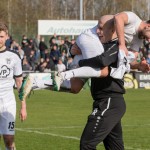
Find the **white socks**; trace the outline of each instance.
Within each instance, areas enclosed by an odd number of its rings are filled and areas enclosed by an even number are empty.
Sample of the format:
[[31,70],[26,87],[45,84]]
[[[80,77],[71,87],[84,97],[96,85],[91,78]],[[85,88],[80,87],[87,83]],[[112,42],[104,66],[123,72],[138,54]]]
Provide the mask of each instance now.
[[100,77],[101,73],[100,69],[96,69],[89,67],[79,67],[81,68],[74,69],[67,71],[59,73],[62,75],[63,79],[64,80],[69,79],[73,77],[87,78],[94,77]]
[[62,84],[61,83],[61,87],[68,89],[71,89],[71,85],[70,80],[64,80]]

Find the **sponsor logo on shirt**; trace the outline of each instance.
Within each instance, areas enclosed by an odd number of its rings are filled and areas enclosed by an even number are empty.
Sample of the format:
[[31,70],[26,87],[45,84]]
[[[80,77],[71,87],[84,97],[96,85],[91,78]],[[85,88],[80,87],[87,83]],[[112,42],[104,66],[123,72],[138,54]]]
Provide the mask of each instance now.
[[7,75],[8,77],[10,73],[10,69],[5,65],[3,65],[0,69],[0,78],[7,78]]

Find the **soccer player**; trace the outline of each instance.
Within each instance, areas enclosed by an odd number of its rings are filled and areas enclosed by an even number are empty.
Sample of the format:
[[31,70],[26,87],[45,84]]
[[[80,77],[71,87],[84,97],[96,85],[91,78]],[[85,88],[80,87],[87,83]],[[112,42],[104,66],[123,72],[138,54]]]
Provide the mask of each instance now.
[[[141,21],[137,15],[131,12],[122,12],[124,13],[120,13],[122,18],[123,16],[124,15],[129,16],[128,20],[127,20],[123,30],[126,38],[126,41],[129,45],[130,43],[130,48],[137,58],[137,54],[142,43],[142,40],[138,38],[138,35],[148,38],[150,36],[147,29],[149,24],[146,23]],[[96,77],[100,76],[100,72],[98,75],[98,69],[97,72],[93,69],[92,68],[96,68],[104,67],[102,65],[103,62],[101,61],[109,62],[110,56],[108,60],[105,56],[105,58],[102,58],[103,55],[102,55],[89,59],[85,60],[81,60],[79,64],[81,66],[80,67],[84,66],[88,66],[88,67],[86,68],[81,68],[78,69],[65,72],[63,72],[55,76],[54,81],[56,82],[54,82],[56,86],[55,87],[56,90],[59,90],[61,83],[64,80],[73,77]],[[118,69],[112,69],[111,72],[111,76],[115,78],[122,78],[126,70],[127,70],[128,73],[130,69],[129,70],[124,66],[126,65],[122,65],[123,61],[127,59],[128,58],[133,58],[133,56],[131,52],[126,53],[129,54],[126,59],[126,54],[123,52],[127,50],[122,49],[122,46],[119,45],[120,50],[119,53],[119,59],[117,60],[122,60],[120,61],[122,62],[118,61]],[[105,25],[109,26],[104,29],[108,30],[106,34],[109,35],[108,31],[112,31],[107,29],[109,27],[113,29],[113,27],[117,28],[119,27],[115,27],[114,22],[112,22],[119,19],[118,18],[119,15],[118,13],[117,17],[113,18],[112,21],[108,21],[108,23],[104,25],[107,26]],[[138,64],[135,62],[131,64],[131,65],[133,69],[137,68],[143,71],[145,71],[145,67],[148,68],[148,67],[145,63],[145,66],[143,67],[144,64]],[[102,30],[101,29],[103,28],[104,24],[102,21],[102,19],[100,19],[97,32],[101,40],[101,34]],[[80,40],[77,40],[77,42],[82,52],[82,49],[84,49],[83,45],[85,45],[85,42],[83,42],[81,38],[77,38],[80,39],[81,39],[81,41],[80,43],[78,41]],[[116,22],[121,22],[120,20],[123,20],[123,18]],[[132,59],[132,61],[127,61],[130,63],[135,59]],[[80,44],[81,42],[84,43],[82,45]],[[118,32],[118,28],[117,31],[118,35],[119,33]],[[120,58],[120,54],[121,56],[123,58]],[[106,17],[102,17],[103,19]],[[106,64],[104,65],[108,65],[110,64]],[[129,65],[128,63],[128,67],[130,67]],[[101,42],[103,43],[102,39]],[[91,68],[89,68],[90,65],[90,67],[93,67]],[[87,41],[86,39],[84,40]],[[140,24],[140,28],[139,26]]]
[[[15,97],[13,91],[14,81],[13,76],[15,79],[16,84],[17,86],[18,91],[19,90],[22,84],[22,71],[21,60],[18,54],[13,51],[6,49],[5,43],[8,37],[8,30],[7,26],[3,23],[0,22],[0,135],[4,136],[3,137],[6,149],[7,150],[15,150],[14,141],[15,128],[16,108],[16,104]],[[20,117],[23,122],[25,120],[27,115],[26,110],[26,102],[22,100],[21,104]]]
[[[122,12],[114,16],[114,26],[116,30],[118,38],[119,44],[119,50],[121,50],[125,52],[127,55],[128,51],[126,45],[127,47],[127,45],[131,47],[128,49],[134,53],[137,58],[139,51],[139,50],[143,43],[143,39],[150,39],[150,20],[146,21],[143,21],[135,14],[136,13],[124,11],[126,12]],[[85,60],[81,60],[79,63],[79,66],[89,66],[93,67],[97,66],[97,68],[100,64],[97,62],[101,61],[99,56],[97,56],[97,57]],[[138,69],[144,72],[148,72],[149,70],[148,64],[144,64],[146,65],[136,62],[138,61],[134,61],[131,65],[132,69]],[[101,28],[101,26],[99,26],[99,30],[98,34],[101,36],[100,32]],[[125,55],[124,56],[125,58]]]

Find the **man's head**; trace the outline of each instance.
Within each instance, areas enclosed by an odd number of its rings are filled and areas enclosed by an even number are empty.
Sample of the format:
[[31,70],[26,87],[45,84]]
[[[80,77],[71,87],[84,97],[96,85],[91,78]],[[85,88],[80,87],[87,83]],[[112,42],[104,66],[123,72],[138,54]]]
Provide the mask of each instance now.
[[102,43],[104,43],[113,39],[117,37],[114,26],[114,16],[112,15],[105,15],[103,16],[99,19],[97,33]]
[[145,40],[150,41],[150,20],[149,20],[145,22],[143,21],[142,25],[143,27],[139,32],[139,38],[143,39],[147,39]]
[[8,38],[8,28],[5,24],[0,22],[0,50],[4,50],[6,47],[5,48],[5,43]]

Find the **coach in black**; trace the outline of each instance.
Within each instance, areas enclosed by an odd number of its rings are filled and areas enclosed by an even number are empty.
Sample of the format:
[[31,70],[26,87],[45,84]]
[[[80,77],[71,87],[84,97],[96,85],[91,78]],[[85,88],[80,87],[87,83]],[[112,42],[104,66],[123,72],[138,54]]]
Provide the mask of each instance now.
[[[80,150],[96,150],[96,146],[101,142],[103,141],[106,150],[124,150],[124,146],[123,141],[122,134],[121,119],[125,112],[126,108],[124,100],[123,95],[125,92],[125,90],[123,86],[123,81],[118,79],[113,78],[108,75],[107,77],[103,78],[92,78],[91,81],[91,93],[94,100],[93,107],[93,112],[89,115],[87,124],[86,125],[81,138],[80,145]],[[108,43],[104,44],[104,49],[107,51],[111,46],[115,44],[116,45],[112,48],[118,51],[118,47],[117,40],[113,41],[109,41]],[[110,66],[117,67],[117,58],[116,61]]]
[[[124,84],[123,80],[117,79],[115,79],[108,75],[107,77],[103,78],[92,78],[91,81],[91,93],[94,101],[93,104],[93,112],[89,115],[87,123],[81,137],[80,144],[80,150],[96,150],[96,146],[101,142],[103,142],[106,150],[124,150],[124,147],[122,135],[121,119],[125,113],[126,107],[123,95],[125,92],[123,85]],[[108,27],[106,22],[105,25],[102,24],[102,29],[100,28],[101,31],[99,37],[100,35],[101,41],[106,44],[103,44],[105,52],[103,56],[104,60],[100,61],[102,59],[99,59],[99,63],[98,64],[90,61],[90,63],[91,67],[95,68],[100,67],[107,66],[107,63],[112,65],[111,66],[117,69],[117,58],[119,49],[118,44],[116,32],[114,30],[112,26]],[[79,65],[82,66],[84,61],[85,60],[81,61]],[[107,34],[111,32],[113,33],[111,34]],[[101,23],[100,26],[101,28]]]

